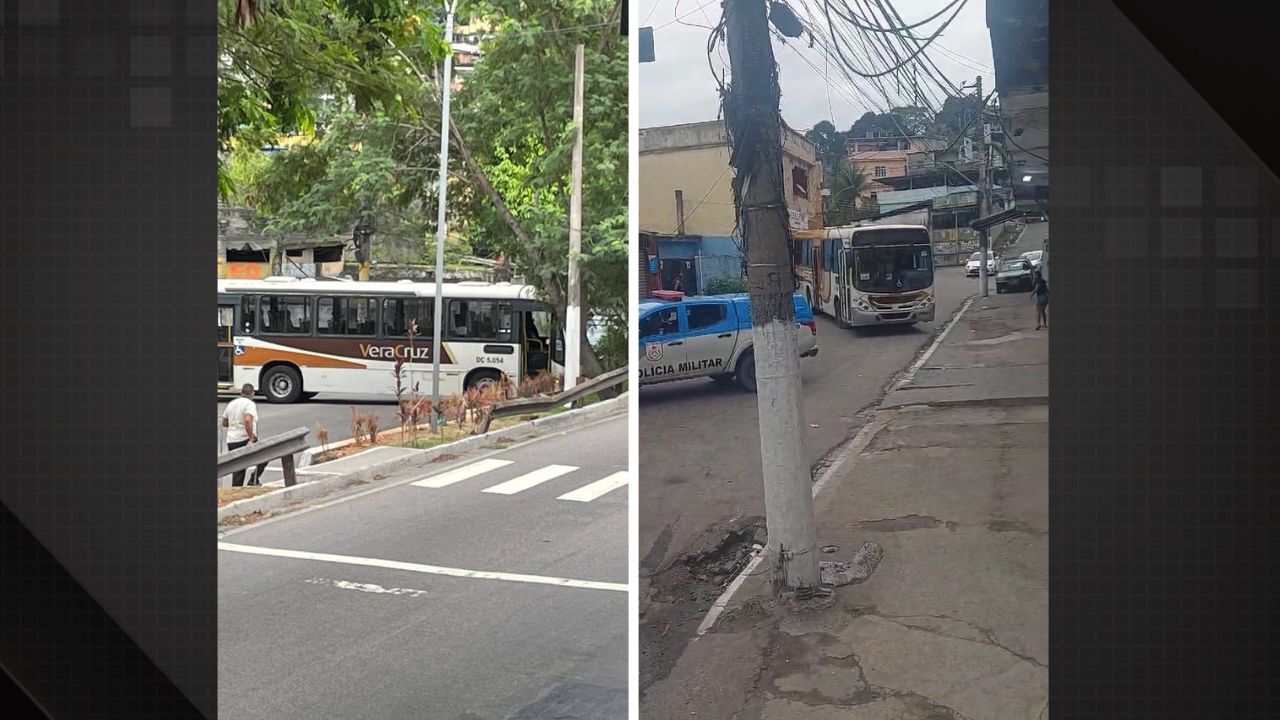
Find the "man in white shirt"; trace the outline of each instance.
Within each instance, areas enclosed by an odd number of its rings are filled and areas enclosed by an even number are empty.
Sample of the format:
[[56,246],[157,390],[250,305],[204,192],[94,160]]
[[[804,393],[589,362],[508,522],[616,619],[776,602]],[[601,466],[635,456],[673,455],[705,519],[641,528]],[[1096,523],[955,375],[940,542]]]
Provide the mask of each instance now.
[[[241,396],[230,402],[225,409],[222,416],[222,425],[226,430],[227,451],[235,450],[257,441],[257,425],[258,413],[253,397],[255,390],[253,384],[245,384],[242,389]],[[262,463],[256,467],[248,485],[260,485],[261,477],[268,463]],[[244,485],[245,471],[241,470],[233,474],[232,482],[233,488]]]

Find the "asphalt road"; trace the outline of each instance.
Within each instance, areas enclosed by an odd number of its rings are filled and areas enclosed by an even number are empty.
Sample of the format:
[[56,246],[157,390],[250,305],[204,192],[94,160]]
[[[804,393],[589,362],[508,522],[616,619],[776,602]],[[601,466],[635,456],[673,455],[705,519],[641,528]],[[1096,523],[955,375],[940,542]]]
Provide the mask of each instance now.
[[[719,588],[709,587],[700,596],[684,602],[699,593],[688,586],[695,583],[679,562],[693,551],[713,551],[725,533],[764,518],[756,396],[699,379],[642,388],[640,392],[639,505],[640,598],[645,616],[641,624],[641,688],[660,678],[683,650],[684,643]],[[880,398],[887,384],[921,352],[967,297],[978,292],[978,280],[964,277],[963,267],[939,268],[936,277],[938,307],[934,324],[841,331],[829,317],[819,316],[819,355],[801,361],[805,416],[804,440],[807,459],[813,465],[857,431],[863,423],[857,414]]]
[[1043,242],[1049,231],[1049,222],[1028,224],[1016,244],[1001,253],[1003,257],[1011,259],[1025,252],[1043,249]]
[[[628,661],[628,531],[626,482],[627,424],[625,415],[500,451],[489,451],[387,478],[383,489],[225,535],[219,554],[219,717],[228,719],[293,718],[347,720],[430,717],[442,720],[529,720],[555,717],[588,720],[626,716]],[[280,549],[343,557],[281,556]],[[476,577],[464,571],[498,572],[498,578]],[[497,467],[463,479],[457,479],[486,465]],[[236,551],[224,544],[248,546],[253,552]],[[388,561],[433,566],[388,566]],[[529,473],[545,472],[541,483]]]

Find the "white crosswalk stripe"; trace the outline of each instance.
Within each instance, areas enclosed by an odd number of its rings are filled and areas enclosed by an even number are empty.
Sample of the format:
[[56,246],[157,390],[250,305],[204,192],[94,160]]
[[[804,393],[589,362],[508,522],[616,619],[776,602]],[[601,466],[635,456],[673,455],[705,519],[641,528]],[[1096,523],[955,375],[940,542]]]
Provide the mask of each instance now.
[[[482,489],[486,494],[512,496],[537,487],[555,479],[580,471],[580,467],[566,465],[550,464]],[[411,482],[412,486],[435,489],[445,488],[513,465],[514,461],[488,458]],[[626,486],[629,482],[629,473],[621,470],[558,496],[557,500],[584,503],[595,501],[613,491]]]
[[629,481],[629,474],[626,470],[613,474],[558,497],[557,499],[578,502],[590,502],[612,491],[627,485]]
[[513,464],[512,461],[488,458],[433,476],[410,483],[414,486],[429,488],[442,488],[492,471]]
[[486,489],[482,492],[505,495],[512,495],[534,487],[547,481],[578,470],[576,466],[557,465],[553,464],[515,478]]

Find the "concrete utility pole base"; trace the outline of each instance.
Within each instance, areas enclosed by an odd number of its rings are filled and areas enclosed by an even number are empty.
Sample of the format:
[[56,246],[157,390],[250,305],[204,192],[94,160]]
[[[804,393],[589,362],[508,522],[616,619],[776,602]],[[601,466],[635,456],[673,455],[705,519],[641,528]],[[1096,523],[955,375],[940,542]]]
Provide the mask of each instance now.
[[791,612],[809,612],[825,609],[833,605],[837,598],[835,592],[836,588],[865,582],[877,569],[884,555],[882,547],[875,542],[865,542],[850,561],[823,561],[818,564],[821,578],[819,585],[814,588],[783,592],[780,599]]

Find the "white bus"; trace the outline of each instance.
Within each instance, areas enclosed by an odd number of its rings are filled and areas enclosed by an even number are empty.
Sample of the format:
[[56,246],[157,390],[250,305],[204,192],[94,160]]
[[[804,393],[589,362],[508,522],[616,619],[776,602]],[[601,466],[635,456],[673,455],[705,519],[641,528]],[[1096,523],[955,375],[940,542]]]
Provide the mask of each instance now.
[[[218,280],[219,393],[234,392],[245,383],[253,384],[272,403],[290,403],[326,392],[395,396],[397,359],[402,359],[402,388],[407,391],[417,383],[425,393],[431,388],[435,284],[411,282],[351,282],[281,277],[262,280]],[[440,373],[440,394],[451,395],[506,379],[517,382],[542,372],[563,375],[564,341],[549,304],[537,299],[533,287],[506,283],[464,282],[445,284]],[[411,339],[408,329],[416,320],[416,331]]]
[[797,290],[806,296],[814,310],[832,316],[841,327],[853,327],[931,322],[935,316],[933,249],[928,227],[921,225],[896,225],[884,224],[825,228],[794,232],[793,261]]

